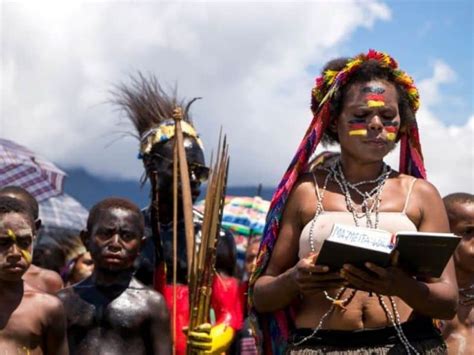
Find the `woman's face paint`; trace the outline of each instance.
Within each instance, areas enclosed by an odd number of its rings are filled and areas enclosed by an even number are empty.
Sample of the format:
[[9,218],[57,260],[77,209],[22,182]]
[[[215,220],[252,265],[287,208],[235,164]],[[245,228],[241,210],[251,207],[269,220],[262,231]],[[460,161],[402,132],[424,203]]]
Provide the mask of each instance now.
[[27,239],[26,237],[22,237],[18,238],[14,232],[10,229],[7,229],[7,234],[12,240],[14,244],[16,244],[20,252],[25,260],[28,264],[31,264],[32,260],[32,258],[31,254],[28,249],[31,244],[31,242],[23,241],[23,239]]
[[385,88],[379,86],[373,85],[369,86],[367,86],[363,88],[362,87],[362,92],[367,93],[382,94],[385,92]]
[[393,121],[391,122],[384,122],[384,128],[387,133],[386,134],[387,139],[393,141],[396,139],[398,131],[398,122]]
[[385,106],[385,100],[384,95],[385,89],[381,87],[375,86],[367,86],[362,89],[362,91],[366,94],[365,99],[366,97],[367,106],[370,107],[381,107]]
[[365,119],[361,118],[354,118],[350,120],[349,120],[348,124],[349,128],[349,136],[357,136],[355,135],[366,136],[367,134],[367,125]]

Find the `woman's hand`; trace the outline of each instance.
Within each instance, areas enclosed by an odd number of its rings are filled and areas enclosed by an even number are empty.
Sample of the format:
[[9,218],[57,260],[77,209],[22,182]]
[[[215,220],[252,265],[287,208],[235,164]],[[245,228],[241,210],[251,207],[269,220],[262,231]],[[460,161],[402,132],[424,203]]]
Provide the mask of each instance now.
[[342,267],[340,274],[353,288],[369,292],[374,292],[378,294],[390,296],[399,296],[403,287],[407,287],[411,278],[410,276],[397,266],[392,266],[384,268],[368,262],[364,264],[369,271],[347,264]]
[[329,272],[329,267],[315,264],[318,254],[310,254],[309,256],[298,261],[294,268],[292,276],[301,294],[306,295],[310,295],[326,290],[339,288],[348,284],[341,276],[339,272]]

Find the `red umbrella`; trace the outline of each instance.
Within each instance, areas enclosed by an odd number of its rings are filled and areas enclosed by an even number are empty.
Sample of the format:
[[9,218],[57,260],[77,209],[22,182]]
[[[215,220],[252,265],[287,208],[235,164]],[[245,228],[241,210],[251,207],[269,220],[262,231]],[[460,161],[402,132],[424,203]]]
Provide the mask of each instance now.
[[63,192],[63,179],[66,174],[56,166],[28,149],[9,140],[0,138],[0,187],[12,185],[23,187],[28,191],[39,201],[58,195]]

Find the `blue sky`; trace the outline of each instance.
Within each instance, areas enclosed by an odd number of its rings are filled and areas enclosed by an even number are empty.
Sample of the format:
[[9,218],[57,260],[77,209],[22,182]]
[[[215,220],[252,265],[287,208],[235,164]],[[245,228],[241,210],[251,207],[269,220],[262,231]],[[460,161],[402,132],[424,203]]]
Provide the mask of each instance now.
[[[118,1],[25,1],[3,2],[0,10],[1,69],[0,103],[0,135],[33,149],[66,168],[79,167],[102,177],[139,180],[143,167],[137,159],[137,141],[132,138],[114,140],[120,131],[133,132],[129,122],[111,103],[110,91],[114,85],[129,80],[129,75],[139,71],[155,74],[163,85],[178,83],[180,97],[204,97],[192,107],[194,122],[204,141],[208,158],[217,141],[220,126],[227,133],[231,151],[230,185],[256,185],[275,186],[285,171],[311,119],[309,107],[310,91],[316,76],[325,62],[339,56],[351,56],[372,48],[389,52],[414,79],[420,90],[421,102],[418,118],[429,177],[444,194],[455,190],[474,191],[473,7],[470,1],[391,1],[373,0],[315,1],[205,2],[136,0],[132,2]],[[389,158],[393,167],[398,168],[397,158]],[[457,184],[452,183],[452,171],[457,172]]]
[[367,50],[367,45],[390,53],[397,59],[402,69],[405,68],[417,81],[430,76],[432,71],[432,66],[435,60],[441,60],[448,64],[457,74],[456,81],[445,85],[440,90],[450,98],[450,105],[441,102],[435,106],[439,119],[448,124],[460,125],[465,123],[473,112],[474,93],[473,34],[473,1],[421,1],[391,1],[385,2],[391,10],[391,20],[378,22],[370,29],[360,28],[356,30],[350,39],[344,46],[348,53],[352,53]]

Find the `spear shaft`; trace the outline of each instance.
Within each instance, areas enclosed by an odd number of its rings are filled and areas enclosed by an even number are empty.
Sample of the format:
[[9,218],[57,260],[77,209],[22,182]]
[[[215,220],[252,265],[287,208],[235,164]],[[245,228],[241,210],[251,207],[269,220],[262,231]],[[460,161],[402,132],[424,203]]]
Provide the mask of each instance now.
[[[173,337],[173,344],[176,344],[176,323],[177,311],[176,307],[177,299],[176,289],[177,285],[177,251],[178,219],[178,147],[175,139],[175,143],[173,149],[173,241],[172,239],[173,245],[173,309],[172,319],[173,327],[172,325]],[[176,346],[173,346],[173,355],[176,351]]]
[[183,115],[181,108],[176,108],[173,117],[175,121],[175,143],[177,146],[178,161],[183,205],[183,210],[185,226],[186,245],[188,273],[188,285],[191,280],[191,270],[190,265],[192,265],[192,261],[195,251],[195,244],[192,205],[191,191],[188,167],[186,154],[184,146],[184,140],[181,126],[181,122]]

